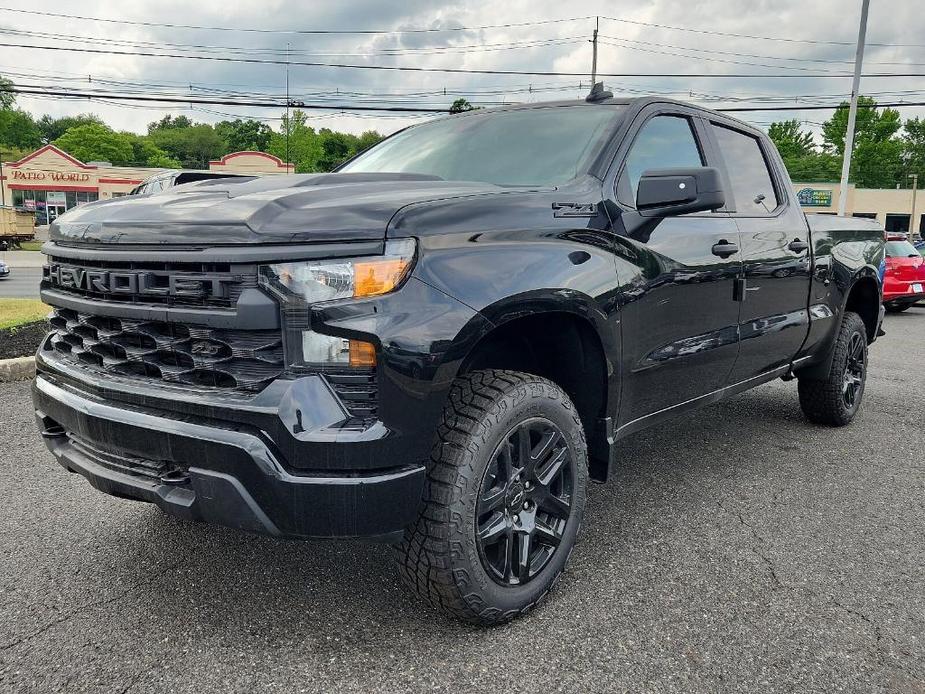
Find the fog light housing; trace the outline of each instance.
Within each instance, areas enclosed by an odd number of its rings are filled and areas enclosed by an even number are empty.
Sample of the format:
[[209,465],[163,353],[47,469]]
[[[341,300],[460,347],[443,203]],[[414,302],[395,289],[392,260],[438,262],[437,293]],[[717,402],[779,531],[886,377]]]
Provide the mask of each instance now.
[[376,366],[376,357],[375,348],[372,343],[318,333],[311,330],[302,330],[301,335],[301,360],[304,365],[324,366],[346,366],[362,368],[370,368]]

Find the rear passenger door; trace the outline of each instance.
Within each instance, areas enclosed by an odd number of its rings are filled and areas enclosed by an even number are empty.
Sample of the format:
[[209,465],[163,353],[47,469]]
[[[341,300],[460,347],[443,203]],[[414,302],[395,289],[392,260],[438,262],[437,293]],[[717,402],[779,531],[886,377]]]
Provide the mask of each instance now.
[[737,225],[740,234],[744,284],[740,316],[740,341],[739,354],[729,380],[730,385],[741,382],[788,364],[798,351],[809,329],[808,298],[810,284],[811,258],[809,233],[802,211],[795,202],[789,181],[782,173],[782,166],[771,143],[763,136],[728,123],[710,121],[709,131],[726,173],[726,208]]
[[737,356],[739,303],[735,296],[735,282],[741,267],[736,223],[725,213],[703,213],[657,218],[640,215],[635,208],[636,187],[645,170],[715,165],[700,116],[675,105],[659,105],[645,109],[635,118],[625,144],[618,151],[615,168],[605,184],[612,199],[617,248],[617,273],[620,291],[623,350],[620,425],[631,430],[653,415],[695,404],[695,400],[723,388]]

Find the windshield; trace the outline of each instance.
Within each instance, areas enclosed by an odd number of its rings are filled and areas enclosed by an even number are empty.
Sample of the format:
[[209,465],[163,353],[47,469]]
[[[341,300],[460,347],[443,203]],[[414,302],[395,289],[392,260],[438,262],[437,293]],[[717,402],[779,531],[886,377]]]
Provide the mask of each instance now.
[[886,241],[886,255],[890,257],[919,257],[919,252],[909,241]]
[[621,106],[594,104],[511,110],[444,118],[407,129],[377,145],[340,169],[344,172],[377,172],[425,174],[437,176],[445,180],[477,181],[506,186],[556,185],[572,179],[584,171],[624,111]]

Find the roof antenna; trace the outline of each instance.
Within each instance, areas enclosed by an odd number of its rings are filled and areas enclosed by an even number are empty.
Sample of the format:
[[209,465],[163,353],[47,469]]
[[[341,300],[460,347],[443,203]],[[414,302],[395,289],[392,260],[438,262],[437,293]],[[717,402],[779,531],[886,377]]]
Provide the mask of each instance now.
[[586,97],[586,102],[599,102],[613,97],[613,93],[604,89],[604,82],[596,82],[593,86],[590,92]]

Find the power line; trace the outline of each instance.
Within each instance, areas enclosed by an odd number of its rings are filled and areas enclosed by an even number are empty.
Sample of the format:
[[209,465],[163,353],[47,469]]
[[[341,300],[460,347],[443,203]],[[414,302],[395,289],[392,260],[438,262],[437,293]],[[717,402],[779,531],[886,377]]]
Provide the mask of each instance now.
[[[292,87],[292,91],[301,98],[372,100],[400,103],[405,97],[415,103],[426,97],[440,97],[467,96],[471,97],[534,94],[550,92],[587,90],[591,86],[586,82],[515,84],[501,88],[496,85],[477,87],[454,87],[373,92],[305,85]],[[1,74],[19,78],[55,80],[56,84],[50,86],[60,86],[61,80],[121,87],[127,89],[139,89],[150,95],[152,89],[174,89],[173,95],[186,95],[191,92],[228,97],[253,97],[283,98],[282,92],[255,90],[222,90],[216,85],[250,87],[250,85],[225,83],[204,84],[165,80],[153,81],[133,81],[103,78],[60,72],[23,72],[0,65]],[[664,89],[652,86],[639,85],[632,87],[621,84],[620,93],[662,96],[677,95],[699,100],[789,102],[811,99],[848,98],[848,93],[827,93],[767,94],[757,93],[718,94],[686,89]],[[893,99],[925,95],[925,89],[864,91],[866,97]],[[491,104],[478,98],[477,104]]]
[[[42,87],[20,86],[8,87],[0,86],[0,92],[29,95],[54,96],[77,99],[88,98],[166,103],[238,106],[260,108],[286,108],[286,102],[272,101],[246,101],[223,99],[196,99],[167,96],[149,96],[138,94],[122,94],[81,92]],[[447,113],[449,108],[435,108],[404,106],[381,106],[338,104],[307,104],[300,102],[289,103],[292,107],[304,110],[382,111],[387,112],[432,113]]]
[[[256,108],[285,108],[286,104],[278,101],[249,101],[222,99],[196,99],[166,96],[150,96],[138,94],[122,94],[106,92],[99,93],[81,92],[56,89],[51,86],[36,85],[23,87],[0,87],[0,92],[6,92],[44,97],[61,97],[77,99],[103,99],[119,101],[151,102],[202,105],[221,105]],[[323,110],[349,112],[354,111],[365,112],[374,111],[408,113],[446,113],[448,108],[440,108],[338,104],[308,104],[297,102],[292,106],[304,110]],[[782,105],[753,105],[718,107],[712,110],[727,112],[784,111],[837,110],[841,105],[835,104]],[[911,107],[925,106],[925,101],[899,101],[869,105],[860,104],[859,108]]]
[[[691,58],[712,62],[716,62],[726,64],[789,70],[810,72],[822,69],[817,67],[811,67],[767,64],[721,58],[717,58],[704,55],[693,55],[689,52],[685,53],[661,50],[660,49],[635,45],[627,45],[615,43],[611,41],[600,41],[601,44],[619,48],[624,48],[649,53],[678,57]],[[830,73],[835,71],[826,70],[825,72]],[[841,77],[846,73],[839,73]],[[680,49],[689,51],[691,49]]]
[[[609,21],[661,29],[693,33],[746,39],[809,44],[843,46],[854,46],[854,41],[831,41],[808,39],[799,39],[787,37],[775,37],[709,30],[684,27],[611,17],[603,15],[599,18]],[[869,42],[867,46],[888,47],[925,47],[925,44],[881,43]]]
[[[124,25],[212,31],[276,34],[328,35],[365,35],[439,33],[549,25],[592,20],[596,18],[590,15],[512,23],[491,24],[465,27],[436,27],[366,30],[312,29],[271,29],[166,23],[87,16],[7,7],[0,7],[0,11],[38,16]],[[708,35],[778,42],[841,46],[853,46],[855,42],[768,36],[702,29],[603,16],[599,19],[618,23],[660,29]],[[925,47],[925,44],[905,43],[881,43],[869,42],[867,46],[894,47]]]
[[[491,52],[573,44],[585,41],[585,36],[569,36],[540,39],[494,43],[393,48],[384,48],[378,51],[366,52],[311,51],[298,49],[290,50],[290,53],[310,57],[346,56],[355,57],[417,55],[481,52]],[[250,55],[254,54],[276,56],[285,55],[285,49],[277,48],[231,46],[207,44],[191,44],[107,38],[71,34],[65,35],[47,32],[0,28],[0,33],[14,36],[108,46],[157,50],[163,48],[170,49],[228,53]]]
[[[804,58],[745,53],[687,46],[681,46],[664,43],[660,41],[656,44],[660,48],[669,48],[691,52],[702,53],[769,60],[833,65],[840,64],[853,66],[854,60],[840,60],[821,58]],[[651,47],[653,42],[601,34],[600,37],[617,41]],[[913,63],[898,61],[867,61],[866,65],[899,65],[909,67],[916,67],[925,65],[925,63]],[[618,46],[633,49],[637,46]],[[767,66],[771,67],[787,67],[785,66]],[[689,56],[699,58],[701,56]],[[701,58],[709,60],[711,58]]]
[[[363,70],[424,72],[433,73],[579,77],[584,77],[586,73],[553,71],[497,70],[439,67],[371,65],[305,61],[291,61],[290,66],[327,67]],[[212,55],[188,55],[174,53],[109,50],[61,46],[45,46],[0,42],[0,47],[8,47],[52,51],[75,52],[102,55],[113,55],[189,59],[252,64],[285,65],[286,60],[218,56]],[[847,72],[838,73],[788,74],[758,73],[743,74],[719,73],[628,73],[598,73],[599,77],[695,78],[840,78],[852,75]],[[879,78],[900,78],[925,77],[925,72],[908,73],[866,73],[864,77]]]
[[[726,112],[746,112],[769,111],[802,111],[825,110],[836,110],[842,107],[841,103],[836,105],[817,105],[795,106],[758,106],[728,107],[716,108],[712,110]],[[869,108],[884,108],[917,107],[925,106],[925,101],[914,101],[901,102],[879,103],[871,105],[858,104],[858,109]]]
[[441,32],[475,31],[487,29],[512,28],[574,22],[593,19],[591,16],[574,17],[523,22],[498,24],[469,27],[442,27],[377,30],[336,30],[328,29],[320,30],[270,29],[191,25],[95,17],[5,7],[0,7],[0,11],[41,16],[110,23],[126,25],[198,30],[259,33],[315,35],[366,35],[436,33]]

